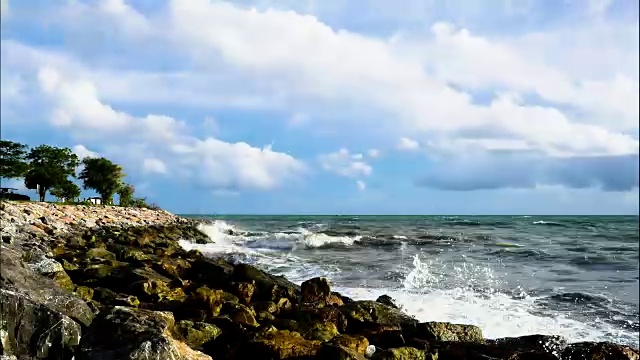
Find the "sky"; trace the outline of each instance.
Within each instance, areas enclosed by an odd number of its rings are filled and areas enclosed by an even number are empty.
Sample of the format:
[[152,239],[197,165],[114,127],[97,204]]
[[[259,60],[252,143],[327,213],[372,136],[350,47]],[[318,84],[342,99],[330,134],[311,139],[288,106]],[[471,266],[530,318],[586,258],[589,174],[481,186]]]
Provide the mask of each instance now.
[[[1,137],[34,146],[44,143],[71,148],[79,157],[104,156],[120,164],[139,195],[175,213],[282,214],[638,214],[639,98],[639,17],[638,0],[361,0],[249,0],[227,1],[205,0],[1,0]],[[26,191],[19,180],[6,180],[2,183]]]

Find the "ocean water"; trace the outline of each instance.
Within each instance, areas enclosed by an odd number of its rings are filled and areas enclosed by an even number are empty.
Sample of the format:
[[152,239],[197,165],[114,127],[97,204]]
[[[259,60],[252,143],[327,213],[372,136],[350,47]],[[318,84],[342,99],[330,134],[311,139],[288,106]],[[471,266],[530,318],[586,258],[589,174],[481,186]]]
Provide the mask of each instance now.
[[200,245],[184,240],[181,245],[189,249],[194,248],[212,256],[223,256],[250,263],[298,283],[315,276],[324,276],[330,279],[335,290],[356,299],[373,299],[382,294],[389,294],[408,313],[423,321],[444,321],[479,325],[487,338],[540,334],[562,334],[571,341],[611,341],[639,347],[639,229],[638,216],[595,217],[500,216],[211,216],[203,229],[215,243]]

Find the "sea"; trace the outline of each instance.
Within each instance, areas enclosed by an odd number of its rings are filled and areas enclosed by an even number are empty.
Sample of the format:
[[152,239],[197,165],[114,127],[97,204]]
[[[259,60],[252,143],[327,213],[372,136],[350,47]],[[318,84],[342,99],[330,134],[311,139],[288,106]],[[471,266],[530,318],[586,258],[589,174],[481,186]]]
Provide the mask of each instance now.
[[374,300],[383,293],[391,296],[404,311],[422,321],[440,321],[479,325],[487,339],[537,334],[562,335],[570,341],[610,341],[638,347],[640,327],[639,282],[639,218],[635,216],[201,216],[186,215],[208,221],[201,228],[214,242],[209,244],[195,244],[186,239],[181,242],[186,249],[197,249],[212,257],[224,257],[254,265],[272,274],[281,275],[298,284],[312,277],[323,276],[330,280],[334,290],[357,300]]

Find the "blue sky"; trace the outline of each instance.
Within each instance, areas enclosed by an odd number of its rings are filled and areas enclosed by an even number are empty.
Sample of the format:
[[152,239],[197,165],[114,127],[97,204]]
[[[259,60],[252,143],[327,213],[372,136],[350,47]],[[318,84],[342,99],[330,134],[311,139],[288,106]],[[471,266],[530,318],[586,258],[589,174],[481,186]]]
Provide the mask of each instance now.
[[[1,101],[1,137],[35,146],[42,143],[70,147],[80,156],[103,155],[123,165],[138,194],[175,213],[441,214],[638,214],[638,123],[639,113],[638,2],[623,0],[488,0],[472,2],[459,0],[358,1],[318,0],[252,0],[230,1],[200,0],[98,0],[86,1],[2,0]],[[13,187],[22,187],[18,181],[3,181]]]

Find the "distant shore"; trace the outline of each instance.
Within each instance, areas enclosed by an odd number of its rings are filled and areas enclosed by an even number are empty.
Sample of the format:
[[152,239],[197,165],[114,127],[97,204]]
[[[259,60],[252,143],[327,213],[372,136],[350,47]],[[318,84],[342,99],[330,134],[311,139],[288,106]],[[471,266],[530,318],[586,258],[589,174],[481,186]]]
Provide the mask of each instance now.
[[198,230],[198,221],[183,218],[162,210],[108,206],[63,205],[47,203],[2,201],[0,211],[2,234],[1,344],[3,354],[14,358],[87,359],[327,359],[538,359],[638,359],[638,350],[611,343],[586,343],[568,344],[562,337],[539,335],[491,340],[484,339],[480,328],[470,325],[430,322],[421,323],[398,309],[390,297],[382,296],[375,300],[357,301],[332,291],[328,279],[315,278],[298,285],[249,265],[205,257],[197,251],[185,251],[178,241],[211,242],[209,238]]

